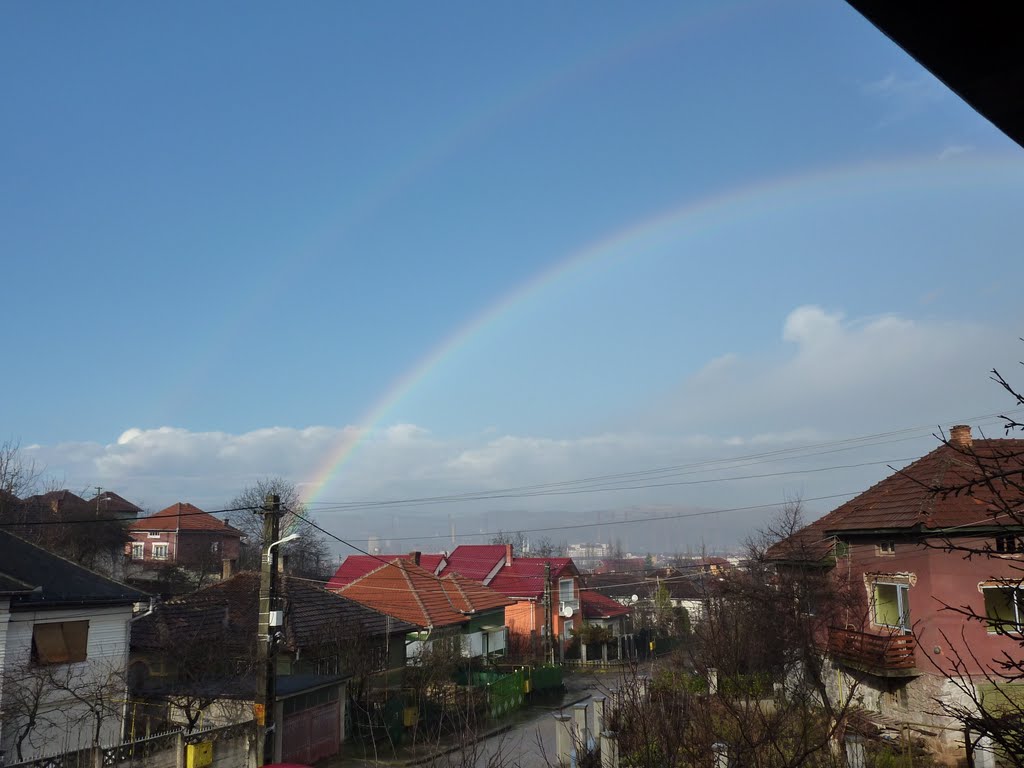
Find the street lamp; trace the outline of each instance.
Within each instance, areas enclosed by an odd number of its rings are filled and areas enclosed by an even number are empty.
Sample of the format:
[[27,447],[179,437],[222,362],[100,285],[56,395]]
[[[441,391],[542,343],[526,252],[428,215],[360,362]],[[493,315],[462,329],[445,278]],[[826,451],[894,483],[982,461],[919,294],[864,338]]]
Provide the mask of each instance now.
[[292,533],[271,543],[266,549],[265,557],[268,564],[272,563],[272,549],[276,546],[293,541],[301,537],[298,533]]

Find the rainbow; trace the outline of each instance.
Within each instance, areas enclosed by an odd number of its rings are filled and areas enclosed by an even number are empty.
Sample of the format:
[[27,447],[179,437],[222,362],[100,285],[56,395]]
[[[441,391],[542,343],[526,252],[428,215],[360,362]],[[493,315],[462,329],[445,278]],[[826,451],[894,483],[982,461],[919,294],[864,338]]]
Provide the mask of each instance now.
[[567,255],[508,292],[459,327],[396,379],[363,417],[358,428],[350,431],[332,448],[303,487],[306,503],[315,502],[328,484],[389,411],[447,358],[516,306],[559,283],[588,266],[605,260],[633,258],[645,245],[671,236],[673,244],[720,226],[733,225],[743,216],[768,213],[805,204],[812,193],[815,198],[877,190],[880,184],[891,186],[903,177],[916,189],[928,189],[962,180],[965,172],[1009,172],[1017,182],[1023,177],[1018,155],[945,158],[933,155],[840,166],[761,180],[678,204],[604,236]]
[[[263,284],[279,290],[304,272],[340,242],[351,229],[371,221],[394,200],[409,190],[465,148],[515,116],[537,108],[560,91],[576,83],[596,77],[636,55],[703,34],[710,28],[725,23],[734,16],[768,4],[761,0],[733,0],[729,2],[712,2],[698,14],[683,6],[674,18],[603,49],[583,51],[552,72],[546,72],[497,92],[489,99],[455,116],[430,135],[424,136],[410,156],[395,159],[394,167],[383,169],[375,179],[363,181],[357,201],[340,210],[323,212],[324,225],[305,235],[292,254],[279,260],[277,270],[264,278]],[[257,308],[253,302],[240,302],[228,320],[209,334],[198,358],[189,368],[191,378],[210,368],[216,356],[244,329],[247,319]],[[193,383],[190,379],[181,379],[165,408],[170,412],[177,410],[173,402],[186,396]]]

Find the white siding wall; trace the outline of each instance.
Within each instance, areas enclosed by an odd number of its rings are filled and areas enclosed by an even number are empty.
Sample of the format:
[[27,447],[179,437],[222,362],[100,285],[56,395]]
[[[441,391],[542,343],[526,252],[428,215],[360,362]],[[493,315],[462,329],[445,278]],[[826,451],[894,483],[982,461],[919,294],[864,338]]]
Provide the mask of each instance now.
[[[37,623],[89,620],[87,660],[79,663],[34,669],[50,669],[62,679],[72,679],[75,687],[83,691],[103,680],[109,680],[118,690],[117,699],[124,705],[127,662],[128,622],[132,614],[131,606],[100,608],[81,607],[31,611],[16,611],[9,614],[5,641],[0,647],[4,667],[8,673],[15,673],[20,668],[31,667],[32,627]],[[87,707],[63,692],[52,692],[46,697],[43,717],[23,745],[25,758],[36,755],[50,754],[86,747],[92,745],[94,722],[89,719]],[[6,751],[7,762],[15,762],[14,744],[17,722],[9,720],[0,724],[0,747]],[[106,717],[102,725],[100,743],[107,744],[119,741],[122,720],[118,717]]]
[[[0,712],[3,712],[3,674],[8,624],[9,620],[9,598],[0,598]],[[0,721],[0,735],[2,735],[3,725]],[[2,749],[2,742],[0,742],[0,749]]]

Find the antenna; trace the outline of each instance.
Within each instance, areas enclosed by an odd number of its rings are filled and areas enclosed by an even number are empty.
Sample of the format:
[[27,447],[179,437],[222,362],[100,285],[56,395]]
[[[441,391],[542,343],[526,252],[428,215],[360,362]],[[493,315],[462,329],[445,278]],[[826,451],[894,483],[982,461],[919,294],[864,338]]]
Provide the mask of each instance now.
[[568,605],[563,605],[563,606],[560,612],[564,618],[571,618],[574,612],[572,606]]

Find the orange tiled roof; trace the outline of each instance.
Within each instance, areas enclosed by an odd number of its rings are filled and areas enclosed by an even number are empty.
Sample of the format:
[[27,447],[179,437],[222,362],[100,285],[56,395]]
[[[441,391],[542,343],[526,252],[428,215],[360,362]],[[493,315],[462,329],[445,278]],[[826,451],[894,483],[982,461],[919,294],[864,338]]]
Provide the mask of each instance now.
[[396,558],[336,590],[339,594],[402,620],[424,627],[445,627],[466,623],[473,612],[499,608],[512,602],[480,584],[472,584],[466,579],[449,577],[441,578],[403,558]]

